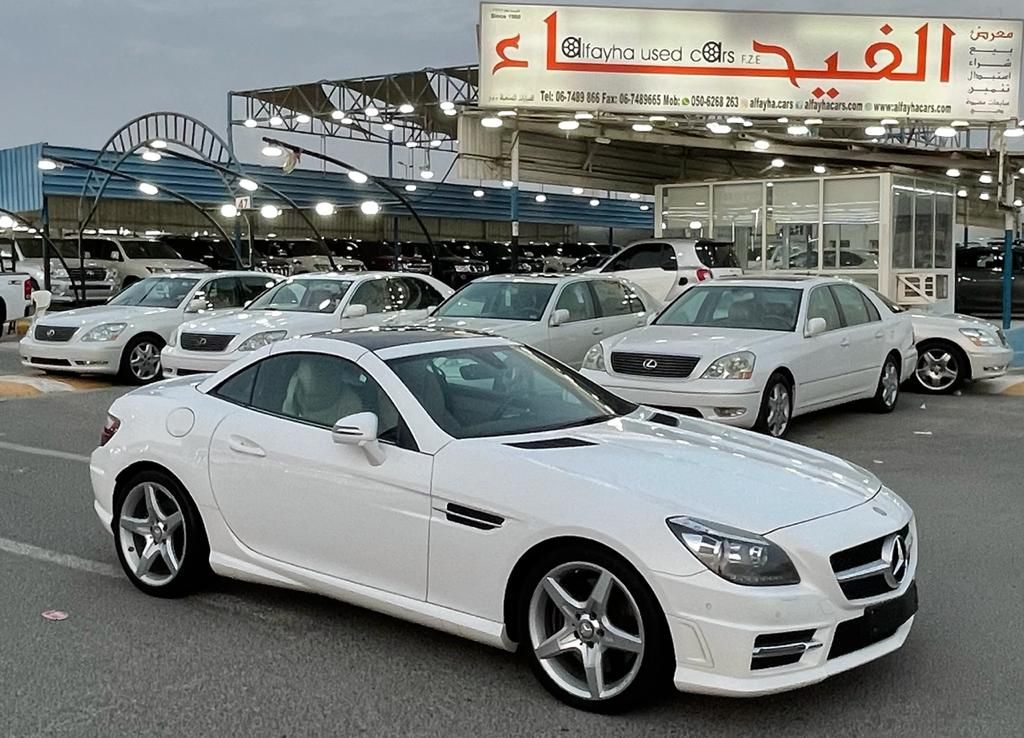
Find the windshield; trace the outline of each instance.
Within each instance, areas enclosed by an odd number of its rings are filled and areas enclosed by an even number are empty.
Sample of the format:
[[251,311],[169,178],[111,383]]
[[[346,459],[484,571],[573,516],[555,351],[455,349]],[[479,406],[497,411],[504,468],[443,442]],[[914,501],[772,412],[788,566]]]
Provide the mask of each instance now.
[[288,256],[295,257],[318,256],[327,254],[325,247],[320,242],[309,240],[300,240],[298,241],[289,241],[281,243],[281,247]]
[[437,352],[394,359],[387,363],[443,431],[456,438],[472,438],[500,435],[511,435],[575,427],[604,421],[633,412],[637,406],[615,396],[568,369],[549,361],[528,348],[503,345]]
[[199,280],[195,279],[167,277],[150,277],[137,282],[124,290],[110,300],[108,304],[115,305],[172,308],[179,306],[184,300]]
[[795,330],[799,312],[802,290],[778,287],[735,286],[698,286],[686,291],[653,322],[657,325],[714,327],[719,328],[788,331]]
[[740,268],[740,264],[737,258],[733,243],[698,242],[694,248],[700,262],[705,266],[711,268]]
[[[430,260],[430,253],[426,245],[414,243],[402,243],[400,246],[402,256],[407,257],[412,257],[426,259]],[[391,248],[392,244],[386,244],[387,248]]]
[[493,281],[471,283],[455,294],[440,306],[433,314],[439,317],[464,318],[483,318],[528,321],[540,321],[554,288],[554,284],[549,284]]
[[122,247],[128,259],[180,259],[180,256],[168,245],[160,242],[152,241],[121,241]]
[[271,289],[258,298],[249,306],[248,310],[274,310],[294,312],[333,313],[339,306],[343,297],[351,286],[353,282],[333,279],[304,279],[300,280],[288,280]]
[[[78,258],[78,244],[77,239],[67,239],[63,240],[54,240],[52,241],[58,251],[65,259]],[[95,258],[91,254],[92,244],[96,242],[87,239],[83,241],[83,249],[84,257],[88,259]],[[38,246],[40,257],[28,257],[26,251],[26,258],[41,258],[41,252],[42,246],[40,242]],[[24,242],[19,242],[24,251],[25,246]],[[111,248],[116,248],[111,244]]]

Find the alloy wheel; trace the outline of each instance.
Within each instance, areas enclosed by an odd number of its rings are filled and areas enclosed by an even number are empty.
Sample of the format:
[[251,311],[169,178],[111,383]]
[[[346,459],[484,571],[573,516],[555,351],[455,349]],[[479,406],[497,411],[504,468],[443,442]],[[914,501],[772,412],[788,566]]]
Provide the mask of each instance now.
[[788,428],[791,416],[791,403],[789,391],[785,384],[780,381],[773,385],[767,398],[768,404],[767,426],[771,436],[781,438]]
[[600,565],[584,562],[570,562],[556,567],[539,580],[530,601],[528,615],[530,645],[542,669],[559,688],[578,698],[595,701],[608,700],[624,692],[636,679],[643,661],[645,642],[643,622],[636,599],[616,576]]
[[886,362],[883,372],[881,380],[882,391],[881,398],[886,407],[893,407],[897,401],[899,389],[899,373],[897,368],[891,360]]
[[129,491],[121,508],[118,524],[118,540],[125,561],[134,576],[143,583],[157,587],[169,584],[177,577],[184,560],[187,537],[183,513],[178,503],[167,488],[157,482],[142,482]]
[[941,348],[931,348],[920,355],[916,371],[916,376],[920,383],[925,389],[937,392],[941,392],[947,390],[959,380],[960,369],[958,360],[951,352]]
[[144,341],[134,346],[129,355],[129,366],[132,374],[139,382],[149,382],[156,378],[160,371],[161,352],[159,347],[152,342]]

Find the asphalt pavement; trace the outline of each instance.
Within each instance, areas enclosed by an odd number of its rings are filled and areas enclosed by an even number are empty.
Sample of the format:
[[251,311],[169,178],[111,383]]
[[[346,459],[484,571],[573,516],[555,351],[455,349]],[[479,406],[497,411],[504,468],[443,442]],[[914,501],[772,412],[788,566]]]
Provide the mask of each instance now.
[[[186,735],[251,736],[606,736],[1020,736],[1024,713],[1019,689],[1024,668],[1024,631],[1018,626],[1024,598],[1019,524],[1024,512],[1019,444],[1024,398],[972,395],[932,399],[906,393],[893,416],[878,416],[849,409],[819,414],[794,424],[793,440],[842,455],[876,472],[914,506],[919,520],[921,609],[906,647],[890,657],[803,690],[765,698],[740,700],[671,694],[630,715],[607,717],[577,712],[551,699],[517,657],[325,598],[216,579],[205,593],[173,602],[147,598],[130,585],[117,566],[112,540],[94,517],[86,457],[98,439],[106,408],[125,387],[0,401],[0,736]],[[66,621],[50,622],[40,615],[51,608],[69,613]],[[8,371],[6,352],[0,350],[0,374]]]

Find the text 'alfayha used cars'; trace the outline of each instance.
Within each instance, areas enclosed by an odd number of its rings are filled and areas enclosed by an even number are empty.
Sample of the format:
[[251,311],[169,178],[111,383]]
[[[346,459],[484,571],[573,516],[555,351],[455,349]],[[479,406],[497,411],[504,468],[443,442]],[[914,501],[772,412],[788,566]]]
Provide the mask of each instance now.
[[143,593],[173,597],[193,590],[207,572],[323,594],[508,650],[521,649],[543,686],[570,705],[597,711],[623,710],[671,682],[680,690],[725,695],[759,695],[812,684],[900,649],[910,632],[917,609],[917,530],[911,507],[869,472],[834,457],[771,438],[642,407],[623,400],[533,349],[502,338],[448,330],[381,328],[323,333],[274,343],[212,376],[171,379],[116,399],[90,463],[96,510],[127,576]]

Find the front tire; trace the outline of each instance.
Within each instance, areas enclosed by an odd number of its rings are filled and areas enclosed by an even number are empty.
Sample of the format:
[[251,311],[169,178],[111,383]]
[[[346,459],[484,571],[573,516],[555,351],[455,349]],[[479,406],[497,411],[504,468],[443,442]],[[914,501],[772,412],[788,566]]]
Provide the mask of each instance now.
[[899,399],[900,377],[899,361],[890,353],[883,364],[875,395],[870,402],[872,411],[883,414],[892,412],[895,408]]
[[770,377],[765,387],[757,420],[754,427],[755,430],[775,438],[784,438],[791,424],[793,407],[793,391],[792,386],[788,378],[780,372],[775,372]]
[[164,344],[159,338],[150,336],[139,336],[129,341],[122,354],[119,370],[119,376],[121,380],[132,384],[146,384],[160,379],[162,370],[160,360],[160,354]]
[[152,596],[169,598],[182,596],[195,590],[208,574],[209,547],[201,519],[189,496],[177,481],[167,473],[154,470],[137,473],[119,487],[114,499],[113,531],[118,559],[129,580],[140,590]]
[[914,375],[914,385],[918,391],[930,394],[949,394],[961,387],[967,381],[968,369],[968,360],[961,350],[951,344],[941,341],[924,341],[918,347],[918,362]]
[[532,568],[519,599],[521,649],[538,679],[551,694],[574,708],[607,714],[624,711],[670,683],[672,645],[662,609],[646,583],[629,565],[605,550],[580,547],[547,555]]

